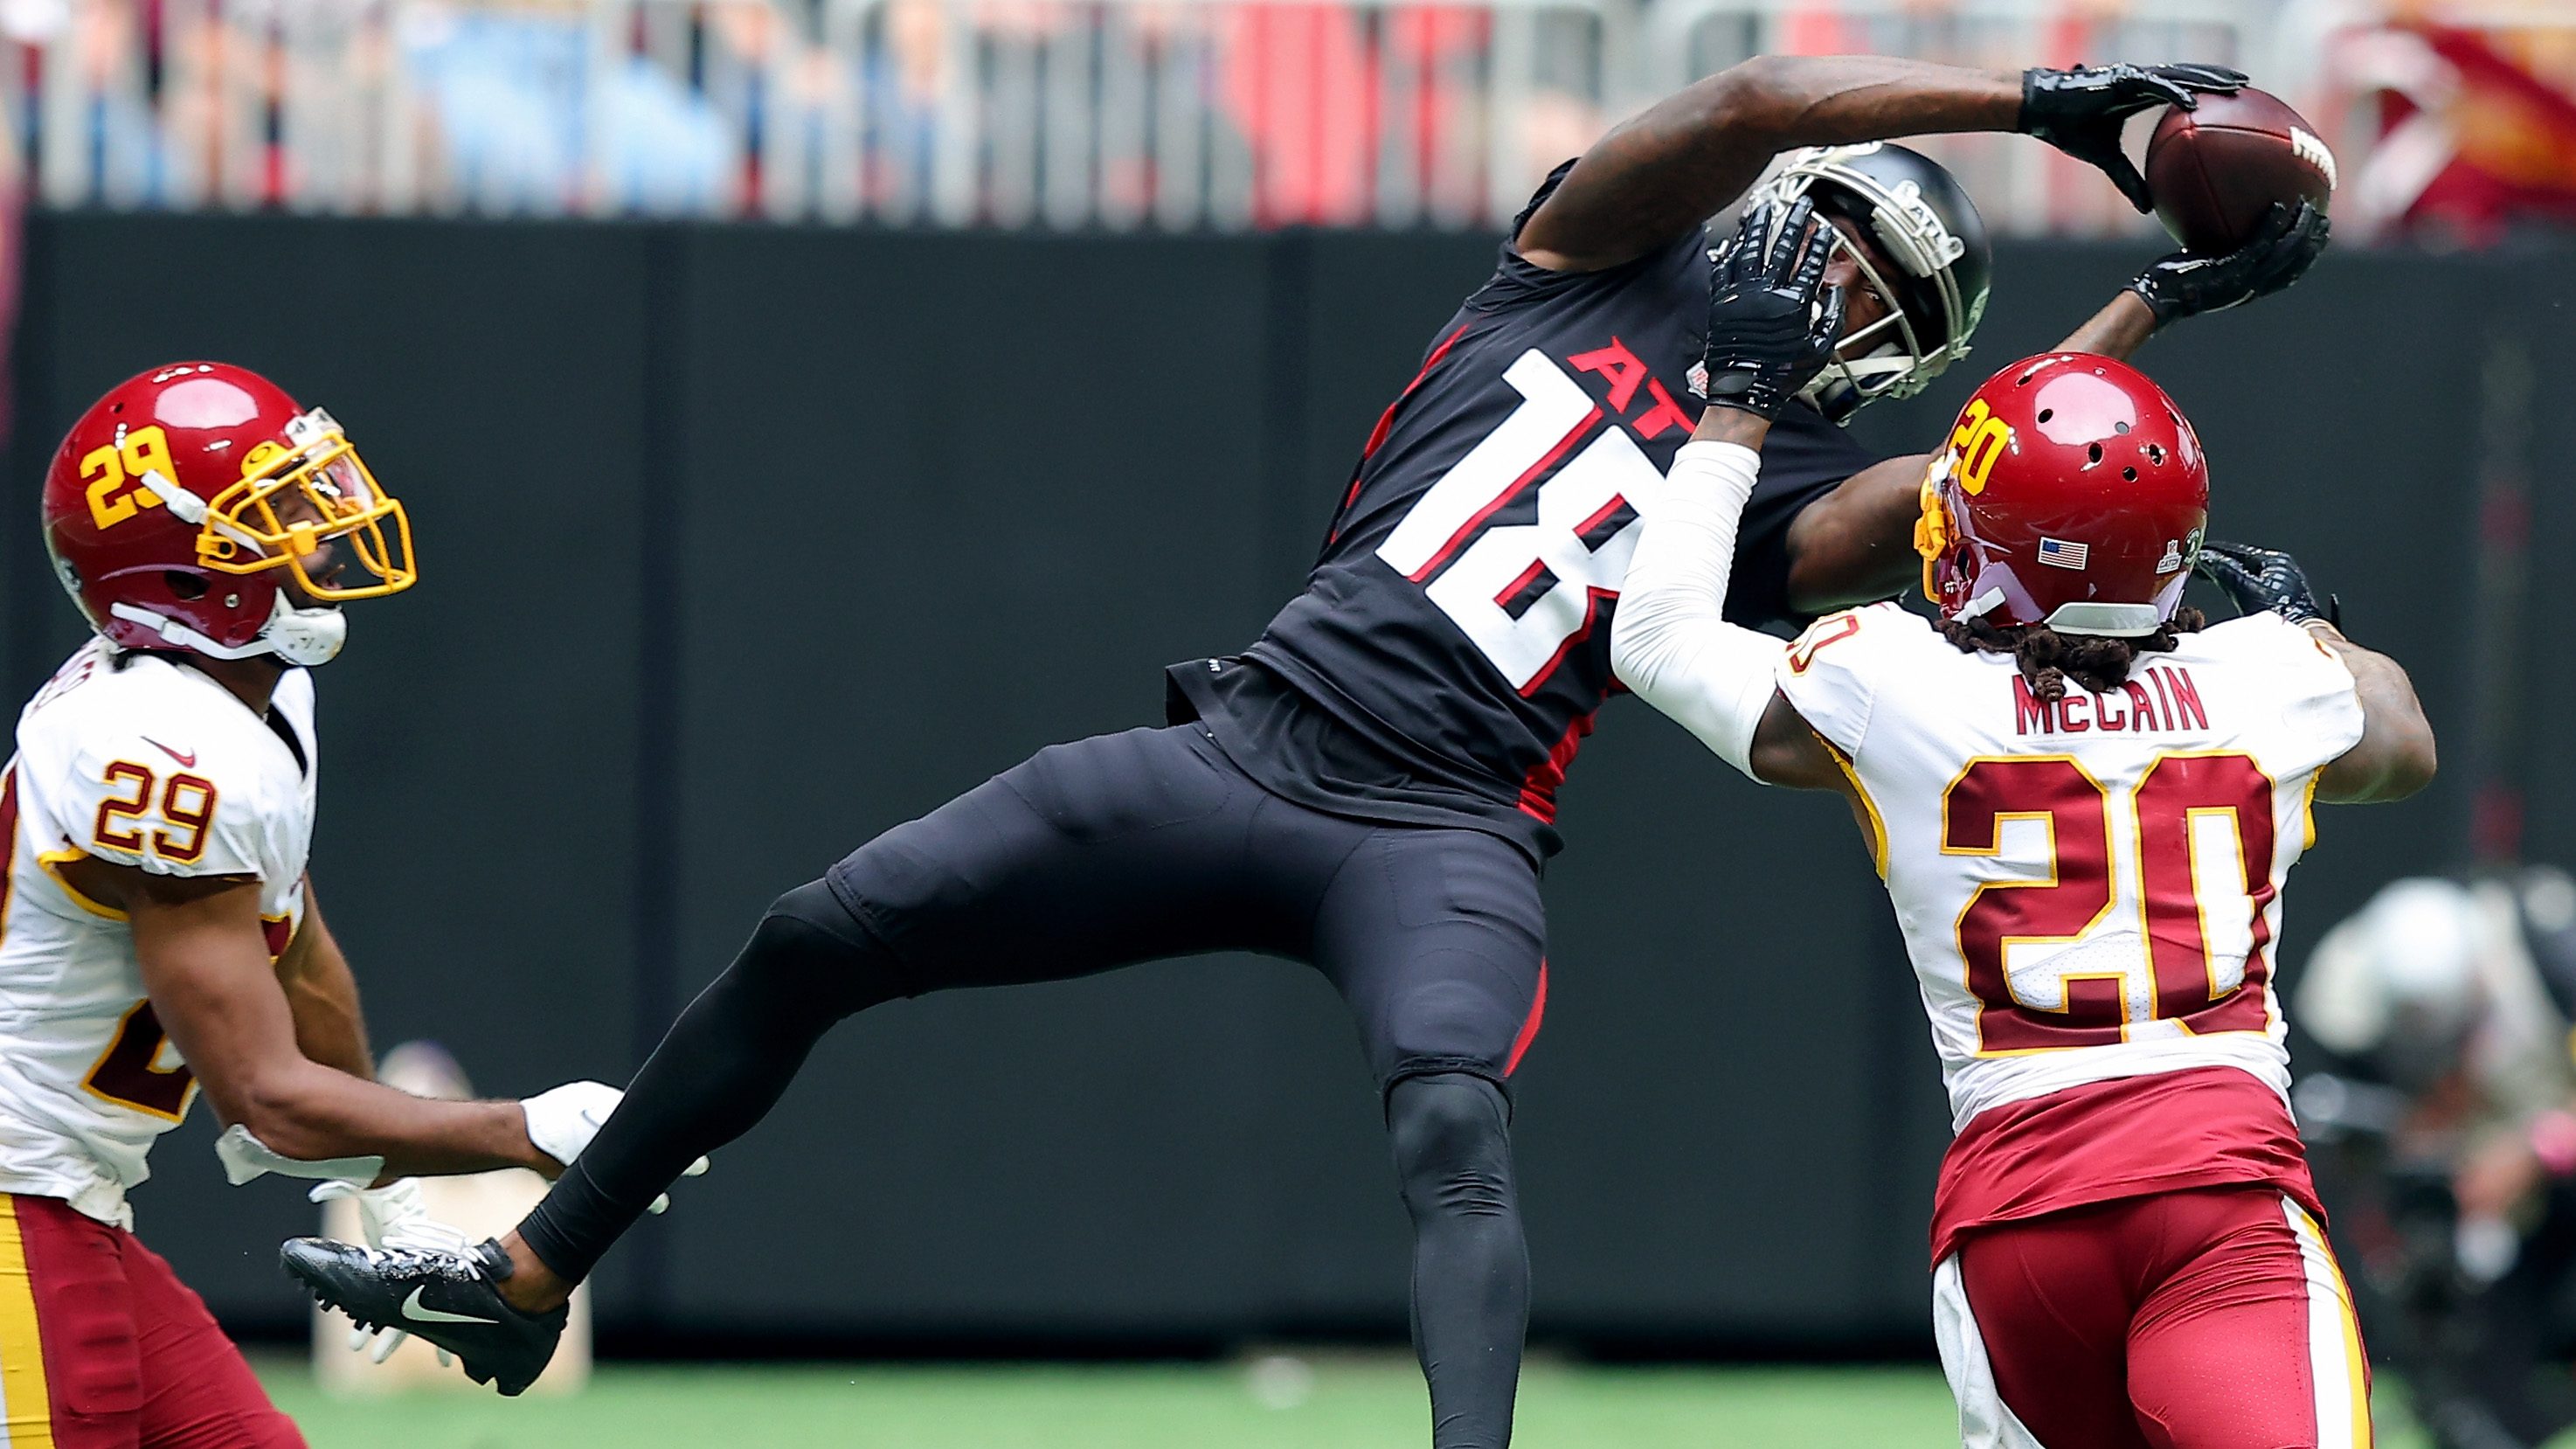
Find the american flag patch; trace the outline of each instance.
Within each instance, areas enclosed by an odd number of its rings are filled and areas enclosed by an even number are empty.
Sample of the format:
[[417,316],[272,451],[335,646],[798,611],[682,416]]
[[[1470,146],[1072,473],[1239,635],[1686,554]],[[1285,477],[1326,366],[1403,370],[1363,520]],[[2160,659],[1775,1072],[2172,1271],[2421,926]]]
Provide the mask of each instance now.
[[2037,563],[2080,571],[2086,567],[2090,547],[2084,543],[2043,537],[2037,545]]

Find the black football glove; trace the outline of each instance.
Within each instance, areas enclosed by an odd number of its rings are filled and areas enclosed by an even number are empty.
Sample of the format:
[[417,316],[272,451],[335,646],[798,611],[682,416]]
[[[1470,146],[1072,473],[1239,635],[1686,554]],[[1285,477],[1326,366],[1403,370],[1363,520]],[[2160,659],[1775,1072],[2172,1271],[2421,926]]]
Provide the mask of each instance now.
[[2317,618],[2340,628],[2339,600],[2328,594],[2322,606],[2302,566],[2287,552],[2239,544],[2212,541],[2203,543],[2196,571],[2224,591],[2241,614],[2272,611],[2294,624]]
[[1826,366],[1840,337],[1845,308],[1843,289],[1824,290],[1823,277],[1832,249],[1826,223],[1814,217],[1811,201],[1801,198],[1783,215],[1773,202],[1756,206],[1745,218],[1734,241],[1718,259],[1713,279],[1704,362],[1709,404],[1740,409],[1772,419]]
[[2331,219],[2304,199],[2295,210],[2277,201],[2253,237],[2234,252],[2212,258],[2185,251],[2173,253],[2152,264],[2130,286],[2154,312],[2158,326],[2202,313],[2228,309],[2284,289],[2300,279],[2331,242]]
[[2248,84],[2249,76],[2229,68],[2196,64],[2145,66],[2121,64],[2061,70],[2035,68],[2024,72],[2019,130],[2103,170],[2141,214],[2153,209],[2148,185],[2121,147],[2123,122],[2135,113],[2165,104],[2195,110],[2199,93],[2233,93]]

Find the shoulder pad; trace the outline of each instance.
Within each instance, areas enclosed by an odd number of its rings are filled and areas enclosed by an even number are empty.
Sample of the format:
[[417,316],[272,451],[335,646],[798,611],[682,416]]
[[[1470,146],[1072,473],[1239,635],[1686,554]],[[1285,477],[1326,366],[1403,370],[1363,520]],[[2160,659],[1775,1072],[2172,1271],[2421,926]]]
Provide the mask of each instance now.
[[1847,610],[1818,619],[1785,650],[1777,669],[1777,688],[1815,731],[1848,756],[1857,752],[1865,735],[1877,693],[1891,667],[1933,636],[1925,622],[1891,601]]

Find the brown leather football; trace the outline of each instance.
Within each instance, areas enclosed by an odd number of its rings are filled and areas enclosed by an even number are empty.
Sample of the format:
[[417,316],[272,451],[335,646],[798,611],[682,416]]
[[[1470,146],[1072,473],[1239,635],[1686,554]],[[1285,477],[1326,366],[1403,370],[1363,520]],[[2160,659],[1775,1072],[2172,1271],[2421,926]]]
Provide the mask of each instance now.
[[2159,122],[2148,144],[2145,173],[2160,221],[2187,250],[2210,255],[2232,251],[2249,239],[2275,201],[2294,206],[2303,198],[2327,210],[2336,182],[2335,159],[2314,128],[2291,107],[2270,93],[2249,88],[2232,95],[2202,95],[2196,110],[2170,109]]

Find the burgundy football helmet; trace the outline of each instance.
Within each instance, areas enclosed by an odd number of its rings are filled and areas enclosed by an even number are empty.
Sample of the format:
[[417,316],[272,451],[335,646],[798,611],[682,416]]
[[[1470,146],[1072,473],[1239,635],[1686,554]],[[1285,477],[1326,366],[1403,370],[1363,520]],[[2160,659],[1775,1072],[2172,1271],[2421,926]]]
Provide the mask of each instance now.
[[397,592],[416,580],[403,506],[383,492],[328,413],[303,407],[256,372],[222,363],[190,362],[155,368],[111,389],[73,424],[47,472],[42,504],[46,541],[59,578],[98,634],[127,649],[178,649],[225,660],[270,653],[297,666],[321,663],[336,654],[346,634],[339,602]]
[[2089,354],[2059,353],[2026,359],[1993,376],[1971,399],[1925,479],[1915,545],[1925,561],[1924,589],[1945,618],[1986,618],[2005,625],[2041,624],[2067,632],[2130,638],[2154,634],[2177,610],[2205,534],[2209,480],[2200,442],[2179,409],[2158,386],[2122,362]]

